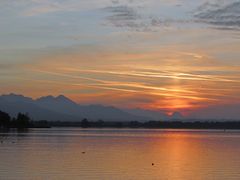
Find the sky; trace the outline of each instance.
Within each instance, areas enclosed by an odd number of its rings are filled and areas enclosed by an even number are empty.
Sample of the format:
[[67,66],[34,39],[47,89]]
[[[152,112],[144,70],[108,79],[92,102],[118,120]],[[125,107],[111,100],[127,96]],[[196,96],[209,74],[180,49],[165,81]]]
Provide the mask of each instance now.
[[17,93],[35,98],[41,96],[63,94],[81,104],[96,104],[111,105],[122,108],[139,108],[159,110],[169,113],[178,111],[186,114],[197,109],[221,105],[232,105],[239,104],[240,94],[240,0],[86,0],[0,0],[0,94]]

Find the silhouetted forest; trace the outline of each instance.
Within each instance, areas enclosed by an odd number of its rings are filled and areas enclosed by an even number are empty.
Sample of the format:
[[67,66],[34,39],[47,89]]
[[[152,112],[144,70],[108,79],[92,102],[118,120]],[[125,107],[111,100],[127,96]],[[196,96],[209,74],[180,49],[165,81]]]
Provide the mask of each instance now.
[[15,118],[11,118],[7,113],[0,111],[0,128],[15,128],[22,129],[31,127],[32,125],[30,118],[27,114],[18,113],[17,117]]
[[17,118],[11,118],[7,113],[0,111],[0,128],[16,128],[20,129],[29,128],[38,128],[61,127],[71,127],[94,128],[141,128],[174,129],[240,129],[240,121],[226,121],[222,122],[212,121],[193,121],[189,122],[179,121],[155,121],[141,122],[137,121],[123,122],[113,122],[100,120],[96,121],[89,121],[88,119],[84,119],[80,121],[71,121],[73,122],[65,121],[45,121],[47,120],[39,121],[32,121],[28,114],[18,113]]

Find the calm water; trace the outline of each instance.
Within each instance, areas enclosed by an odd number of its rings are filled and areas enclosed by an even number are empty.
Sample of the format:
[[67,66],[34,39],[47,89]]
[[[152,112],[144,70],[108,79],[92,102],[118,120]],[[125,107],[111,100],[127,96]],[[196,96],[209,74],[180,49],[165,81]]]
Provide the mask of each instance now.
[[101,129],[60,128],[53,128],[51,129],[33,129],[23,133],[12,132],[0,134],[0,179],[22,179],[26,180],[31,179],[84,179],[115,180],[119,179],[124,180],[141,180],[174,179],[178,180],[193,179],[213,180],[240,179],[240,131],[200,131],[178,130],[159,130]]

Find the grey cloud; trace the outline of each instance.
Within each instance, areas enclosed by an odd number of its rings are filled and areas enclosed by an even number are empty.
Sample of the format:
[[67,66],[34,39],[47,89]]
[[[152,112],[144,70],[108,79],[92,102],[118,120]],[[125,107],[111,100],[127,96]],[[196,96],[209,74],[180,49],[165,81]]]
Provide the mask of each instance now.
[[118,5],[120,6],[115,6],[107,7],[103,9],[107,14],[106,18],[105,19],[105,24],[117,27],[125,28],[138,31],[142,31],[146,29],[148,27],[144,19],[141,15],[137,10],[136,8],[127,6],[128,5]]
[[163,18],[157,16],[151,15],[147,15],[143,13],[144,7],[140,5],[139,6],[121,5],[117,3],[114,1],[113,5],[105,8],[103,8],[103,10],[107,15],[104,20],[104,25],[109,25],[114,27],[123,28],[130,30],[143,32],[144,31],[155,31],[159,29],[157,28],[167,28],[174,24],[180,23],[178,24],[188,23],[188,21],[179,19]]
[[136,11],[132,8],[127,6],[118,6],[114,7],[108,7],[104,9],[112,14],[113,15],[111,15],[106,18],[112,21],[132,21],[136,20],[140,17]]
[[193,21],[189,19],[190,20],[186,19],[179,19],[167,18],[151,17],[151,25],[155,27],[160,26],[169,27],[173,24],[183,24],[190,23]]
[[111,2],[114,4],[119,4],[119,0],[112,0]]
[[197,11],[194,16],[197,20],[198,21],[209,24],[217,28],[224,30],[240,30],[240,3],[239,1],[237,2],[232,2],[227,4],[221,5],[220,5],[216,3],[214,4],[206,3],[201,6],[197,9]]

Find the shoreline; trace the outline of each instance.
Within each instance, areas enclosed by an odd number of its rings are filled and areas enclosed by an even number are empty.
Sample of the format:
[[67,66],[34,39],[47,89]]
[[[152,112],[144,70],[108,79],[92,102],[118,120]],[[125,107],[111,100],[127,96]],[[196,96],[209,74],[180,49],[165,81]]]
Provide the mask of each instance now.
[[121,129],[125,128],[134,129],[142,129],[140,128],[149,129],[218,129],[222,130],[233,129],[240,130],[240,121],[218,122],[220,121],[206,121],[202,122],[198,121],[189,122],[177,121],[154,121],[142,122],[134,121],[126,122],[98,121],[90,121],[85,120],[81,121],[72,122],[58,121],[45,121],[45,126],[39,126],[39,128],[49,127],[81,127],[86,129],[91,128],[112,128]]

